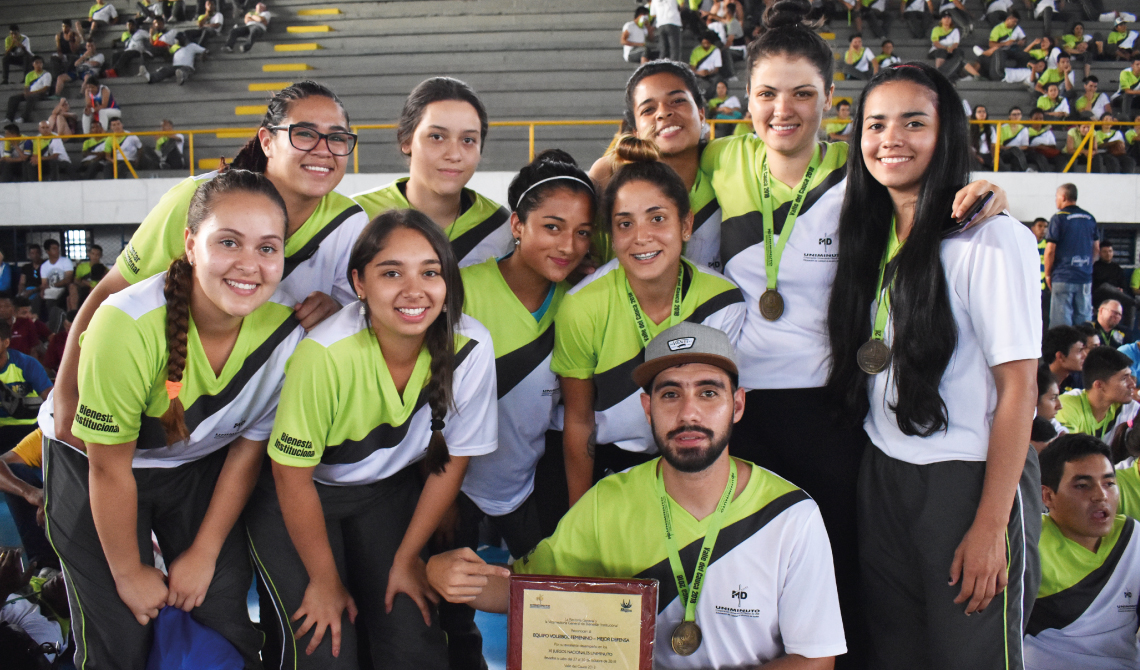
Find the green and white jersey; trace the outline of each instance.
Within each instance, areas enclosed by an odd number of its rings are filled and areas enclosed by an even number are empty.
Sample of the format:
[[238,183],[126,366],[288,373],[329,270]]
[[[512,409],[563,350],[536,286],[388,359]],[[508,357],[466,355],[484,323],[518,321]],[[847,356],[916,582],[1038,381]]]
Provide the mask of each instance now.
[[[703,642],[694,655],[682,658],[671,649],[670,636],[684,615],[667,553],[663,517],[654,484],[659,458],[598,481],[562,518],[554,534],[513,565],[516,573],[615,578],[651,578],[659,580],[654,668],[753,668],[790,653],[815,659],[847,652],[838,605],[830,544],[817,506],[805,492],[763,468],[738,460],[740,467],[751,467],[751,478],[729,505],[708,566],[696,611],[696,622],[703,630]],[[670,498],[671,509],[680,557],[688,579],[692,577],[711,516],[699,521]]]
[[[342,304],[355,301],[356,294],[347,277],[348,258],[354,243],[368,221],[361,208],[349,198],[334,191],[324,196],[310,218],[286,240],[285,251],[286,257],[283,277],[273,300],[292,307],[303,301],[314,291],[326,293]],[[216,176],[217,171],[187,178],[167,192],[138,228],[116,262],[122,276],[132,284],[167,270],[171,261],[184,253],[184,234],[190,201],[198,188]]]
[[[430,356],[424,347],[402,395],[396,390],[378,342],[358,302],[353,302],[314,328],[300,343],[286,365],[287,376],[268,449],[270,459],[287,466],[314,467],[313,479],[329,485],[369,484],[386,478],[425,457],[431,434],[431,413],[424,390],[430,375]],[[452,456],[475,456],[493,452],[497,441],[496,386],[493,349],[489,332],[473,318],[463,315],[455,332],[456,366],[453,378],[453,406],[447,411],[443,433]]]
[[1119,74],[1119,83],[1118,90],[1111,96],[1114,101],[1123,94],[1123,91],[1137,89],[1140,85],[1140,77],[1133,73],[1131,68],[1124,68]]
[[[220,374],[215,375],[204,350],[191,313],[187,338],[187,355],[179,397],[185,409],[185,423],[191,438],[168,447],[160,419],[170,405],[166,388],[168,351],[166,325],[165,273],[161,273],[109,297],[96,312],[87,331],[82,335],[79,368],[79,404],[71,432],[87,444],[119,444],[136,441],[133,468],[169,468],[202,458],[242,437],[255,441],[269,438],[288,359],[305,333],[289,307],[270,301],[244,318],[232,350]],[[45,402],[38,421],[46,437],[56,437],[50,402]]]
[[[470,189],[464,188],[462,192],[462,214],[445,230],[461,267],[480,263],[490,258],[498,258],[513,250],[513,240],[510,229],[510,212],[504,207]],[[353,199],[363,207],[368,219],[372,220],[381,213],[394,209],[408,209],[413,207],[406,198],[406,183],[409,178],[400,178],[388,186],[354,194]]]
[[[556,317],[555,341],[551,369],[556,375],[578,379],[593,379],[596,385],[594,402],[597,444],[613,443],[626,451],[656,453],[656,446],[640,401],[641,390],[631,378],[632,371],[644,361],[644,347],[628,297],[626,273],[615,258],[570,290]],[[737,337],[744,319],[743,295],[734,284],[720,275],[683,260],[681,319],[721,329],[734,341]],[[646,318],[650,339],[669,327],[670,318],[657,325]]]
[[1116,46],[1120,49],[1132,49],[1136,43],[1137,37],[1140,33],[1136,31],[1130,30],[1121,31],[1113,30],[1107,36],[1106,40],[1107,44]]
[[1133,670],[1140,667],[1140,645],[1137,641],[1138,616],[1137,605],[1140,599],[1140,539],[1136,538],[1136,520],[1121,515],[1117,515],[1111,534],[1102,539],[1095,553],[1065,537],[1049,515],[1043,517],[1041,540],[1039,544],[1042,580],[1024,640],[1024,657],[1026,670]]
[[1118,467],[1116,471],[1116,479],[1120,497],[1118,513],[1135,518],[1140,517],[1140,460],[1134,460],[1125,467]]
[[1062,407],[1057,413],[1056,418],[1070,433],[1078,433],[1092,435],[1107,443],[1111,443],[1118,427],[1124,426],[1135,417],[1140,409],[1140,403],[1131,400],[1127,405],[1112,404],[1101,421],[1097,421],[1088,399],[1087,390],[1075,389],[1059,396]]
[[709,177],[698,170],[696,180],[690,192],[690,207],[694,215],[693,232],[685,246],[684,255],[700,267],[721,272],[720,254],[720,234],[722,213]]
[[[822,154],[780,262],[778,288],[785,301],[785,311],[778,321],[768,321],[759,314],[759,297],[766,289],[765,251],[761,205],[761,162],[765,148],[763,142],[753,134],[716,139],[703,152],[701,170],[711,177],[713,188],[722,210],[721,245],[722,270],[744,293],[747,314],[736,348],[739,354],[741,386],[748,389],[813,388],[826,384],[830,353],[826,325],[827,304],[838,258],[837,228],[846,185],[847,142],[818,144],[817,152]],[[781,234],[797,184],[790,187],[773,178],[772,185],[775,243]]]
[[489,516],[501,516],[516,510],[533,491],[536,464],[545,452],[545,433],[550,428],[560,396],[557,378],[550,368],[555,339],[554,318],[568,289],[565,281],[554,286],[539,320],[522,305],[503,278],[496,259],[492,258],[482,263],[464,268],[461,272],[465,288],[464,312],[489,327],[494,347],[498,418],[498,447],[494,452],[471,458],[461,490]]

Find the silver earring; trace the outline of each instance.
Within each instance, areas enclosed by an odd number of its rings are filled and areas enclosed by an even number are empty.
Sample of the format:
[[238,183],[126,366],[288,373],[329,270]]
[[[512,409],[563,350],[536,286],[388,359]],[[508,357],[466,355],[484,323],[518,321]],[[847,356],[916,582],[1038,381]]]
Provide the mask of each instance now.
[[519,239],[521,238],[514,238],[514,246],[519,246],[521,240]]
[[359,312],[361,316],[366,316],[367,312],[366,304],[362,303],[359,309]]

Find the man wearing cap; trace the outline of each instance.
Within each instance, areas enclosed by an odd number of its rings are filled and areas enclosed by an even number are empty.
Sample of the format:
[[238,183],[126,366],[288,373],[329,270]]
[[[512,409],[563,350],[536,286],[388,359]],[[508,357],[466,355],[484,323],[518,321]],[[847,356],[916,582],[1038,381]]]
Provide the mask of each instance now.
[[[660,581],[654,659],[655,667],[832,669],[835,656],[846,652],[829,543],[818,508],[806,493],[769,471],[729,455],[726,449],[733,425],[744,413],[745,393],[737,387],[736,354],[723,331],[686,321],[661,333],[645,348],[645,362],[633,370],[633,379],[645,391],[640,398],[662,457],[600,480],[566,513],[553,534],[512,567],[518,573],[613,578],[653,578]],[[511,569],[485,564],[471,549],[461,549],[432,557],[427,566],[428,581],[445,599],[493,612],[506,612]],[[699,588],[679,597],[678,583]],[[712,560],[698,565],[698,556],[708,554]]]

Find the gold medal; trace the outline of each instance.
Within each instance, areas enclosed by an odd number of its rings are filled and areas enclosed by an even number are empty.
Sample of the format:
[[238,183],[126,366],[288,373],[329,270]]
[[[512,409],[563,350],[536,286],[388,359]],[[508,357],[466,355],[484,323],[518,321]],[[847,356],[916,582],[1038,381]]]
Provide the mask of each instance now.
[[863,344],[857,351],[857,364],[865,373],[873,375],[880,373],[886,369],[891,357],[891,349],[881,339],[871,339]]
[[674,630],[671,636],[671,645],[673,649],[678,655],[685,656],[690,656],[698,649],[702,641],[702,633],[698,625],[693,621],[682,621]]
[[778,320],[782,315],[784,311],[784,300],[778,291],[774,289],[768,289],[760,296],[759,303],[759,310],[761,314],[766,320],[773,321]]

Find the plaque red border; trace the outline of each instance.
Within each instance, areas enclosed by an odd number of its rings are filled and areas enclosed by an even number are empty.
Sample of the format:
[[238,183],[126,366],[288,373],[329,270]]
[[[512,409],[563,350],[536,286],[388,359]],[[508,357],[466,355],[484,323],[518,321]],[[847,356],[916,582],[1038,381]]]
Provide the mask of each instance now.
[[642,601],[639,670],[653,670],[653,653],[658,595],[658,581],[653,579],[618,579],[533,575],[511,575],[510,580],[508,614],[508,637],[507,670],[522,670],[522,623],[524,590],[566,591],[642,595]]

